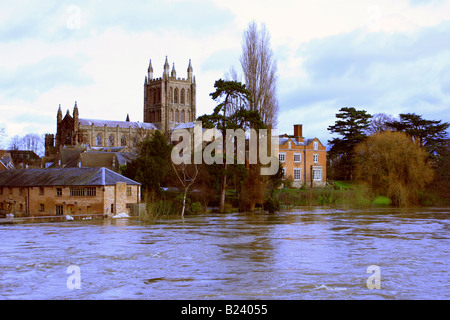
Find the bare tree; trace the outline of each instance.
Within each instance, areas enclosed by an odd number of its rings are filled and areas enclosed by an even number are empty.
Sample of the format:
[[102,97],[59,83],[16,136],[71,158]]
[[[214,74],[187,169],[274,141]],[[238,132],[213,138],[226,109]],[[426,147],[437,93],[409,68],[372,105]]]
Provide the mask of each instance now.
[[38,155],[42,155],[43,153],[44,144],[43,137],[35,133],[29,133],[22,137],[22,147],[26,150],[32,151],[36,153]]
[[23,142],[21,137],[17,135],[15,135],[10,139],[9,146],[9,150],[18,150],[22,149],[23,145]]
[[0,147],[2,147],[2,144],[3,140],[6,136],[6,132],[5,128],[0,128]]
[[393,121],[395,120],[393,116],[383,113],[378,113],[373,115],[370,121],[370,123],[366,130],[367,135],[372,135],[380,132],[389,131],[393,131],[393,129],[388,123]]
[[185,209],[186,205],[186,200],[189,189],[195,182],[198,175],[199,170],[198,169],[197,164],[193,164],[194,169],[192,173],[190,173],[189,174],[187,165],[183,163],[177,166],[172,162],[171,162],[174,170],[178,179],[183,187],[183,195],[182,214],[182,218],[184,218]]
[[256,22],[252,21],[249,25],[243,36],[242,53],[240,60],[244,75],[246,87],[251,93],[251,99],[249,106],[251,112],[255,110],[259,111],[263,120],[266,125],[270,125],[275,128],[277,124],[278,108],[279,110],[277,95],[277,64],[270,46],[270,35],[263,23],[259,31]]

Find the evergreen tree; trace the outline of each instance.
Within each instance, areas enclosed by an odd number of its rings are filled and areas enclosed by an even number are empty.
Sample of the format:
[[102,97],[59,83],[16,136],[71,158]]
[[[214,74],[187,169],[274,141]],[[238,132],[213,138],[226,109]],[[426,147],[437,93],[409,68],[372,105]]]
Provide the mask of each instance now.
[[439,120],[426,120],[422,118],[422,116],[411,113],[399,115],[400,120],[394,120],[387,123],[389,126],[398,131],[402,131],[409,135],[417,144],[425,149],[430,155],[431,159],[436,160],[440,157],[448,138],[447,133],[450,123]]
[[129,178],[141,183],[144,191],[152,191],[159,195],[160,191],[160,188],[167,180],[172,172],[171,161],[171,151],[172,147],[168,143],[162,133],[157,129],[151,136],[147,136],[144,140],[139,143],[137,148],[138,152],[135,158],[127,164],[125,168],[123,168],[123,175]]
[[356,145],[366,139],[366,131],[369,125],[369,121],[372,116],[364,110],[357,110],[352,107],[342,107],[336,115],[338,119],[333,126],[329,126],[328,129],[331,133],[336,133],[342,136],[328,141],[331,147],[328,153],[330,161],[331,168],[334,172],[335,178],[349,180],[353,180],[354,158],[354,149]]
[[[220,102],[211,115],[205,115],[198,117],[197,121],[202,121],[202,126],[206,128],[218,128],[222,133],[222,137],[226,137],[226,129],[241,129],[256,128],[254,129],[266,128],[258,111],[249,111],[246,105],[250,99],[250,93],[242,83],[235,81],[228,81],[220,79],[215,82],[216,91],[210,94],[213,99]],[[223,213],[225,206],[225,200],[227,183],[228,167],[225,159],[221,165],[213,164],[208,169],[210,175],[215,176],[220,179],[219,186],[220,201],[219,204],[219,211]],[[255,175],[241,175],[241,177],[247,176],[251,176],[254,184],[260,184],[256,180]],[[235,164],[240,168],[236,168],[230,171],[245,170],[244,165]],[[224,142],[223,147],[223,155],[226,155],[226,145]],[[236,187],[239,191],[241,188],[240,181]],[[247,191],[240,194],[247,194]],[[251,170],[256,169],[252,167]]]

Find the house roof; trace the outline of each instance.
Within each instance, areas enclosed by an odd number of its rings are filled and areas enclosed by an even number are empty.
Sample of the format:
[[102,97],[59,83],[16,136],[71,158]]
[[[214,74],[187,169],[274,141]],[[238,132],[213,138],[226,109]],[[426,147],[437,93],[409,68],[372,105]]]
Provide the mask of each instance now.
[[97,186],[114,185],[118,182],[124,182],[130,185],[140,185],[140,183],[125,177],[113,171],[103,167],[99,168],[72,168],[38,169],[27,169],[0,171],[0,187],[32,187],[55,186]]
[[113,168],[115,165],[115,157],[116,157],[115,153],[105,152],[98,153],[94,152],[90,152],[88,153],[82,153],[80,154],[78,159],[81,163],[82,168],[83,167],[100,167]]
[[310,144],[311,142],[315,140],[315,138],[311,139],[307,139],[302,142],[297,141],[295,138],[291,137],[287,137],[283,135],[279,137],[279,145],[283,145],[289,140],[291,140],[295,145],[300,146],[306,146]]
[[106,125],[108,127],[117,127],[117,126],[121,128],[139,128],[151,130],[152,129],[157,129],[157,128],[154,124],[150,123],[139,122],[121,121],[106,120],[92,119],[81,119],[80,117],[79,121],[80,125],[87,126],[91,126],[93,125],[97,127],[102,127]]
[[0,159],[0,163],[5,167],[5,169],[9,170],[13,170],[14,168],[14,164],[13,166],[12,159],[10,157],[6,157],[6,156]]

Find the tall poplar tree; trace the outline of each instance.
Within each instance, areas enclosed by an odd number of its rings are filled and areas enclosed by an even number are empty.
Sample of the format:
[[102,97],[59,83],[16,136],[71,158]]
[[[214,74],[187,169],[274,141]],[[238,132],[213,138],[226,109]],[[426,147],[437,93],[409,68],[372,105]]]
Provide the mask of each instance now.
[[276,127],[279,106],[277,96],[277,63],[270,45],[270,35],[263,23],[259,30],[256,23],[254,20],[249,25],[243,36],[242,53],[240,60],[245,80],[246,87],[251,93],[251,100],[248,105],[250,111],[258,111],[264,123],[269,126]]

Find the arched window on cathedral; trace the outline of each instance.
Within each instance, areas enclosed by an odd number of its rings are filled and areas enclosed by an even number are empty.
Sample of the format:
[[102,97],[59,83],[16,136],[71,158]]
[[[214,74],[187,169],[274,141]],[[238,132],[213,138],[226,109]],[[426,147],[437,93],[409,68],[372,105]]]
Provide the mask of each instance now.
[[186,110],[186,122],[190,122],[190,111],[188,110]]
[[185,104],[185,89],[183,89],[185,88],[181,89],[181,93],[180,102],[181,104]]
[[174,103],[178,103],[178,94],[179,96],[178,88],[175,88],[174,93]]
[[170,121],[174,121],[174,113],[172,109],[169,111],[169,117]]
[[170,98],[170,103],[173,103],[173,89],[171,86],[169,92],[170,90],[170,97],[169,100]]
[[72,137],[70,132],[67,132],[65,137],[65,141],[64,144],[69,145],[73,144],[72,143]]
[[190,105],[190,89],[187,89],[187,94],[186,99],[188,100],[186,100],[188,105]]
[[179,112],[177,109],[175,112],[175,122],[178,123],[179,121]]
[[182,123],[186,122],[185,121],[185,111],[183,110],[181,110],[180,117],[181,118],[180,121]]
[[108,142],[108,146],[110,147],[114,147],[114,136],[112,133],[109,137]]
[[102,137],[100,133],[98,133],[96,137],[96,146],[101,146],[102,144]]
[[121,146],[126,146],[127,144],[126,136],[124,135],[122,135],[121,140]]
[[160,88],[157,88],[157,89],[156,93],[157,91],[156,103],[161,103],[161,92]]

